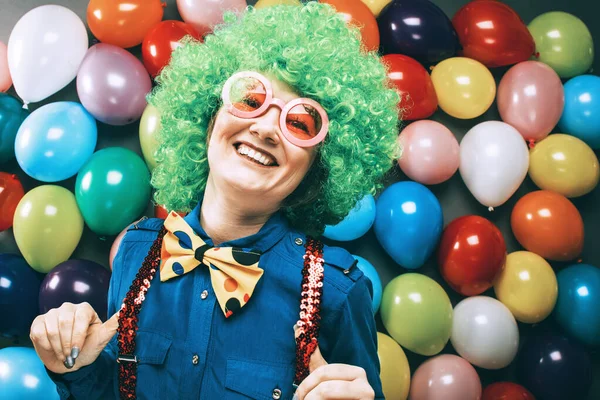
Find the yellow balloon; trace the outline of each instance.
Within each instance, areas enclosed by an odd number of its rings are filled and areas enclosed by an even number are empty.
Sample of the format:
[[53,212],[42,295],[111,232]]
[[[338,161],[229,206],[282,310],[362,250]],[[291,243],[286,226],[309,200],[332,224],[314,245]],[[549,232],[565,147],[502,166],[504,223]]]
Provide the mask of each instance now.
[[507,306],[517,320],[526,323],[536,323],[545,319],[552,311],[556,303],[558,292],[557,278],[550,264],[542,257],[534,253],[526,251],[519,251],[508,254],[505,267],[495,283],[494,288],[498,300]]
[[431,76],[440,108],[448,114],[458,119],[470,119],[478,117],[488,110],[494,100],[496,93],[496,83],[489,69],[476,60],[462,57],[455,57],[443,61],[434,67]]
[[83,231],[84,222],[76,202],[75,196],[68,190],[62,187],[54,185],[41,185],[26,193],[17,206],[13,221],[13,229],[16,242],[23,256],[32,268],[43,273],[47,273],[58,264],[69,259],[79,242]]
[[302,4],[299,0],[260,0],[255,4],[254,8],[261,8],[273,6],[278,5],[295,5],[297,6]]
[[370,10],[371,10],[375,17],[378,17],[382,9],[392,1],[393,0],[361,0],[363,3],[367,5]]
[[400,345],[387,335],[379,332],[377,333],[378,341],[378,352],[381,368],[380,376],[382,381],[382,385],[385,398],[389,400],[405,400],[408,395],[410,387],[410,368],[405,354]]
[[536,185],[542,189],[554,191],[571,198],[585,195],[596,187],[600,178],[600,168],[598,159],[593,150],[584,142],[578,138],[564,134],[553,134],[537,143],[530,153],[529,175]]
[[155,168],[157,164],[154,153],[158,147],[158,143],[155,136],[160,129],[160,115],[157,109],[153,106],[149,104],[146,107],[142,115],[139,126],[139,137],[142,153],[150,172]]

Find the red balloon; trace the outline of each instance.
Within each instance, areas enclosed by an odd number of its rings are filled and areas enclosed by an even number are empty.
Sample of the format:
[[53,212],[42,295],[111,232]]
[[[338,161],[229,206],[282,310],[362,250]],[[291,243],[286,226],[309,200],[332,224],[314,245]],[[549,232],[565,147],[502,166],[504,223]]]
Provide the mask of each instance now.
[[[154,214],[155,218],[166,219],[169,214],[169,210],[168,212],[165,207],[159,205],[155,205],[154,208]],[[176,213],[183,217],[187,215],[187,213],[185,212],[178,212]]]
[[417,61],[407,56],[396,54],[388,54],[380,58],[382,62],[386,67],[388,72],[388,77],[393,83],[396,89],[400,92],[401,100],[399,105],[401,112],[400,117],[404,120],[415,120],[427,118],[435,112],[438,106],[438,99],[430,76],[426,69]]
[[483,393],[482,400],[536,400],[532,393],[522,386],[511,382],[498,382],[487,386]]
[[201,40],[200,34],[190,25],[180,21],[172,20],[167,20],[159,23],[152,28],[145,36],[142,44],[142,52],[143,62],[146,69],[153,78],[157,76],[162,68],[169,63],[173,51],[180,46],[181,39],[186,35],[190,35],[196,39]]
[[444,230],[439,248],[438,259],[442,276],[453,289],[462,295],[469,296],[481,294],[492,286],[496,278],[504,268],[506,257],[506,244],[500,231],[493,223],[482,217],[472,215],[460,217],[452,221]]
[[452,21],[463,49],[462,55],[479,61],[488,67],[497,67],[515,64],[529,59],[535,52],[535,42],[527,27],[517,13],[509,6],[501,2],[493,0],[477,0],[469,3],[462,7],[455,15]]
[[18,204],[24,195],[24,189],[19,179],[16,175],[3,172],[0,172],[0,232],[9,229],[13,224],[13,219],[16,208]]

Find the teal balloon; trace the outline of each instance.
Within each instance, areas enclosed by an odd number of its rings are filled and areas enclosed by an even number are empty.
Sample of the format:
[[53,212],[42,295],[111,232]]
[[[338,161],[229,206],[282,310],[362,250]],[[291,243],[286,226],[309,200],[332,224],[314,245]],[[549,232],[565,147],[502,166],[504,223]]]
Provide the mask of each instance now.
[[356,255],[352,256],[358,261],[357,266],[363,273],[371,282],[373,291],[372,296],[372,309],[374,313],[377,313],[380,307],[382,298],[383,290],[382,284],[379,276],[374,266],[370,262],[363,258]]
[[150,183],[150,174],[142,158],[130,150],[119,147],[112,147],[97,151],[81,169],[78,174],[75,186],[75,192],[76,200],[85,222],[91,230],[100,235],[116,235],[144,212],[150,199],[151,190]]
[[331,226],[331,225],[326,226],[325,230],[323,235],[330,239],[340,241],[349,241],[357,239],[366,234],[373,224],[376,216],[376,204],[372,195],[369,194],[364,196],[341,222],[336,225]]
[[29,111],[22,108],[22,103],[14,97],[4,93],[0,93],[0,163],[7,162],[15,157],[15,140],[18,130],[22,123],[29,115]]
[[50,400],[59,400],[60,398],[57,392],[56,384],[51,380],[47,374],[43,364],[33,348],[21,347],[8,347],[0,350],[0,399],[6,399],[35,400],[39,399]]

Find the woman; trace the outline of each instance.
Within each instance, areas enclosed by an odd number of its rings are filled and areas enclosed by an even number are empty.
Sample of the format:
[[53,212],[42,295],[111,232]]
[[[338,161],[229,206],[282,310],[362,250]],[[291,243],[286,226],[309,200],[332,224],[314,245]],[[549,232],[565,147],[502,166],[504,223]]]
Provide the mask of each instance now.
[[136,222],[128,230],[115,257],[109,295],[109,320],[103,323],[88,304],[66,304],[35,319],[31,329],[31,338],[62,398],[101,399],[111,398],[260,399],[383,398],[379,376],[375,323],[371,309],[371,285],[346,250],[321,245],[309,235],[319,236],[327,224],[339,223],[365,193],[375,193],[397,154],[398,94],[388,86],[385,69],[376,54],[362,52],[359,31],[347,27],[343,18],[328,5],[311,2],[305,6],[280,6],[256,10],[250,8],[240,17],[226,13],[225,22],[201,44],[189,41],[174,53],[171,63],[162,71],[149,102],[160,110],[162,124],[157,155],[158,165],[152,176],[156,202],[172,210],[192,210],[183,218],[172,211],[166,221],[154,218]]

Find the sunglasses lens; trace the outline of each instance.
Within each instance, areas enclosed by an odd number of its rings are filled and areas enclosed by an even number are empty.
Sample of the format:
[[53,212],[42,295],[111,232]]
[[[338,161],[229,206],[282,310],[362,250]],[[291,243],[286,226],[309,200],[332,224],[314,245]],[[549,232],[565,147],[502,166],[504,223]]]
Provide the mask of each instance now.
[[251,77],[240,77],[233,81],[229,90],[230,101],[235,108],[243,112],[251,112],[260,108],[264,103],[266,99],[266,89],[262,83],[258,79]]
[[321,114],[314,107],[307,104],[298,104],[290,109],[286,117],[286,126],[288,130],[292,135],[301,140],[308,140],[317,136],[321,129],[323,121],[322,122]]

